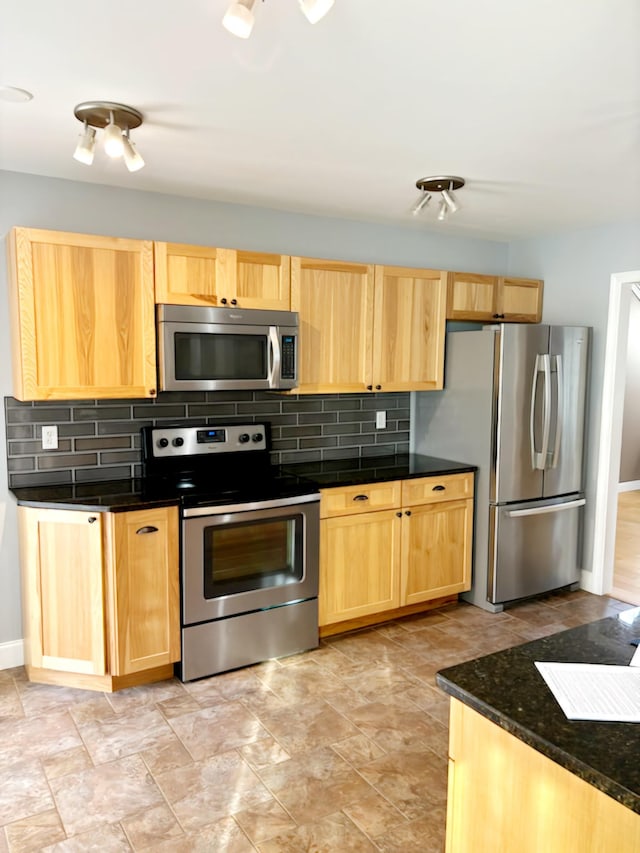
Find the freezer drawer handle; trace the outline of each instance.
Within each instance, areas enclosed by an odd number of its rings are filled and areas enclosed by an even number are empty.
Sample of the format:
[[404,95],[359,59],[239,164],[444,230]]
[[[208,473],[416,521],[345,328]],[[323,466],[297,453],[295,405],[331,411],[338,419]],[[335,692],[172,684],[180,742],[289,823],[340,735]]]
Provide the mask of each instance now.
[[355,501],[366,501],[369,499],[368,496],[363,494],[360,494],[353,497],[354,502]]
[[443,491],[447,488],[445,486],[441,485],[437,485],[432,488],[432,491]]
[[527,516],[539,515],[558,512],[583,506],[587,503],[585,499],[576,500],[564,503],[527,509],[507,511],[506,515],[513,518]]

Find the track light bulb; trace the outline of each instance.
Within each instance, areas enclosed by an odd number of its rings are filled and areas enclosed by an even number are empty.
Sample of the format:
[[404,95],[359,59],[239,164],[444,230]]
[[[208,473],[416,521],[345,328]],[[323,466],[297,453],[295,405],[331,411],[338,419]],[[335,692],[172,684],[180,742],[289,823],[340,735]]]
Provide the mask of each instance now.
[[440,221],[444,221],[447,217],[448,211],[448,207],[447,203],[444,198],[441,199],[438,213],[437,218]]
[[315,24],[325,16],[330,10],[334,4],[334,0],[299,0],[302,11],[311,24]]
[[256,0],[238,0],[238,2],[232,2],[229,6],[223,18],[222,23],[225,28],[231,33],[236,36],[245,39],[249,37],[252,31],[255,20],[252,10]]
[[415,216],[426,206],[427,206],[431,199],[431,195],[425,191],[416,201],[411,210],[412,214]]
[[141,169],[146,165],[144,160],[137,150],[134,144],[129,137],[128,131],[126,131],[123,140],[123,155],[126,167],[131,173]]
[[122,131],[120,127],[114,123],[112,118],[110,122],[104,129],[104,148],[105,152],[109,157],[116,158],[122,156],[124,148]]
[[449,209],[451,213],[455,213],[459,209],[459,205],[450,190],[443,189],[441,193],[443,198]]
[[87,165],[91,165],[93,161],[95,148],[96,134],[95,128],[91,127],[85,121],[83,131],[80,136],[75,150],[73,156],[78,162]]

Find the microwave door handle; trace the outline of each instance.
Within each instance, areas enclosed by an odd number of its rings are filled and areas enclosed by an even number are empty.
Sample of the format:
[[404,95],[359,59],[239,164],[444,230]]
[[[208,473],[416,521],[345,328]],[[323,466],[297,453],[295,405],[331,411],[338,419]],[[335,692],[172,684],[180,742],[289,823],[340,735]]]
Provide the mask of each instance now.
[[279,385],[279,379],[281,359],[280,344],[277,327],[270,326],[268,336],[269,344],[268,371],[269,369],[268,382],[268,388],[277,388]]

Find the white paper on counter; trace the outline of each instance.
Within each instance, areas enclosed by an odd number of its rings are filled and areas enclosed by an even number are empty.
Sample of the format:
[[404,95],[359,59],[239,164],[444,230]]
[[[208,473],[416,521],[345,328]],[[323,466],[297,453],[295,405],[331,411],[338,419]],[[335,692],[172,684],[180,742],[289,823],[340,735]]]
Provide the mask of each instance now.
[[635,667],[577,663],[543,662],[535,662],[536,666],[568,719],[619,722],[640,722],[640,669]]

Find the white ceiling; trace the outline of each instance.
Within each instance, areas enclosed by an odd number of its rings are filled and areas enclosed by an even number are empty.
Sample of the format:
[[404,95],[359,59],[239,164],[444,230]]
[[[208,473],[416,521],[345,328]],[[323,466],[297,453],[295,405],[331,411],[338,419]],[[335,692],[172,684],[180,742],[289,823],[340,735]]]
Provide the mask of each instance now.
[[[132,188],[474,236],[507,239],[639,217],[640,205],[640,2],[629,0],[337,0],[330,14],[312,27],[293,0],[257,0],[255,29],[249,41],[233,37],[219,23],[229,0],[0,0],[0,84],[30,89],[35,98],[27,104],[0,103],[0,168],[4,169]],[[148,165],[133,174],[98,150],[92,168],[79,164],[71,157],[81,126],[72,114],[76,103],[97,99],[123,102],[142,110],[146,121],[132,136]],[[457,194],[463,208],[445,223],[437,223],[434,202],[417,218],[410,214],[417,178],[442,174],[462,175],[468,184]]]

